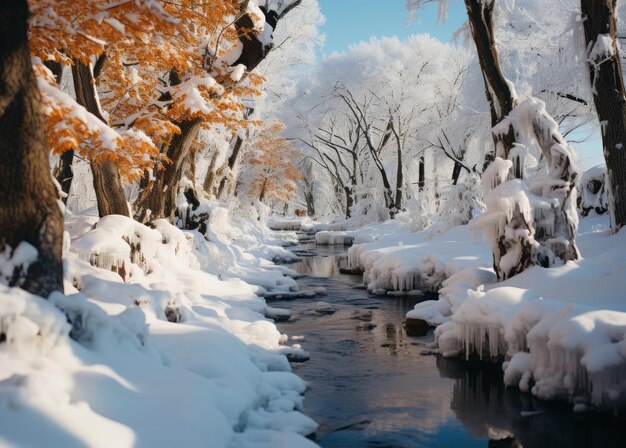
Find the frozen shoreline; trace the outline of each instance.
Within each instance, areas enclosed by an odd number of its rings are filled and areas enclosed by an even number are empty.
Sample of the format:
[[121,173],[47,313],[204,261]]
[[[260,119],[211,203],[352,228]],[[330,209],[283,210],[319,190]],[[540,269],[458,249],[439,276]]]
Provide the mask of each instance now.
[[390,293],[417,289],[441,294],[439,300],[422,302],[407,314],[408,318],[425,320],[436,328],[438,350],[445,356],[477,356],[484,360],[504,359],[505,383],[547,400],[554,399],[570,401],[577,413],[594,408],[609,411],[626,408],[626,302],[624,290],[626,274],[626,234],[608,235],[608,217],[592,215],[582,219],[577,239],[583,259],[550,269],[534,267],[504,282],[496,283],[488,246],[473,240],[467,226],[456,227],[437,235],[430,235],[428,231],[410,233],[405,224],[388,222],[352,231],[358,243],[364,239],[360,234],[378,235],[375,241],[358,244],[349,249],[350,266],[364,269],[364,281],[370,291]]

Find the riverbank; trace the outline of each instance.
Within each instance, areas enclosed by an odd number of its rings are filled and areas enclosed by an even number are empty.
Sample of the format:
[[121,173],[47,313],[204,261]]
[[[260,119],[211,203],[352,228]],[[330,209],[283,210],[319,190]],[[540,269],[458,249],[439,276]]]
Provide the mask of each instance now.
[[316,445],[304,436],[316,430],[318,424],[300,412],[306,383],[292,372],[286,356],[303,352],[300,348],[288,346],[273,322],[264,317],[266,304],[262,296],[270,292],[289,292],[297,288],[286,267],[274,265],[273,259],[296,259],[285,246],[296,242],[295,234],[275,234],[255,218],[253,209],[243,209],[234,214],[223,208],[214,207],[205,237],[196,231],[182,231],[161,219],[149,227],[119,215],[99,219],[93,214],[66,215],[65,253],[65,295],[55,294],[48,301],[16,288],[0,287],[0,446],[125,447],[175,446],[225,448],[267,447],[309,448]]
[[422,337],[408,337],[403,326],[406,313],[416,304],[433,297],[409,295],[376,295],[362,288],[362,276],[341,274],[340,266],[348,249],[342,246],[317,246],[309,244],[297,249],[310,255],[289,266],[300,274],[297,280],[300,290],[324,289],[327,295],[272,302],[272,306],[288,309],[293,319],[279,323],[279,329],[289,337],[289,342],[299,344],[312,356],[306,363],[294,365],[294,372],[309,384],[302,411],[320,424],[314,440],[325,448],[365,447],[369,446],[402,448],[417,447],[483,447],[487,445],[536,447],[549,446],[620,447],[626,435],[622,421],[597,414],[580,415],[572,413],[570,407],[559,403],[543,401],[504,385],[502,370],[499,365],[469,362],[456,358],[446,358],[431,351],[430,346],[434,341],[433,331]]
[[609,235],[608,217],[593,214],[581,220],[577,239],[582,259],[549,269],[534,267],[504,282],[496,283],[487,246],[474,238],[466,225],[446,230],[411,232],[409,225],[400,221],[372,225],[339,233],[352,236],[356,244],[348,250],[350,267],[364,271],[364,281],[370,291],[387,295],[419,290],[440,292],[440,299],[419,304],[407,314],[407,318],[424,320],[437,328],[435,340],[444,356],[476,357],[504,361],[505,382],[544,399],[569,401],[576,413],[598,408],[609,412],[626,408],[626,301],[624,291],[626,272],[626,234]]

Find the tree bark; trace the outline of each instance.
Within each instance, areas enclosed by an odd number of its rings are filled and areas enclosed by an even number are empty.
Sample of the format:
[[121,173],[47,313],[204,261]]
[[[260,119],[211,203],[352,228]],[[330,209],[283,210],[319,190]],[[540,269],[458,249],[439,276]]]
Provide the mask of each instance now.
[[20,243],[27,242],[37,250],[36,258],[14,268],[13,273],[6,279],[11,286],[17,286],[44,297],[55,291],[63,291],[62,241],[63,237],[63,217],[57,201],[58,193],[51,177],[48,158],[49,153],[44,134],[44,124],[41,112],[41,97],[31,63],[31,54],[28,46],[27,31],[28,7],[25,0],[0,1],[0,94],[0,152],[3,156],[4,168],[0,181],[0,247],[4,250],[10,250],[13,256]]
[[423,155],[419,157],[418,178],[418,191],[422,192],[424,190],[425,184],[425,159]]
[[215,151],[209,165],[203,184],[203,188],[204,192],[210,196],[213,196],[213,187],[217,173],[215,168],[216,166],[219,153],[218,151]]
[[602,125],[603,151],[607,168],[609,200],[609,208],[612,231],[616,232],[626,225],[626,101],[626,97],[620,61],[619,47],[616,42],[616,0],[581,0],[581,7],[584,18],[584,31],[588,51],[592,50],[602,35],[609,35],[612,54],[600,55],[593,61],[588,54],[589,71],[594,94],[594,101],[599,120]]
[[59,160],[54,172],[54,176],[61,187],[61,189],[65,195],[61,200],[66,203],[70,193],[73,177],[73,166],[74,150],[67,150],[60,155]]
[[350,218],[351,216],[352,210],[353,204],[354,206],[354,201],[352,189],[350,186],[345,186],[343,187],[344,191],[346,200],[346,219]]
[[[516,100],[509,84],[502,72],[494,37],[493,20],[493,15],[495,0],[465,0],[469,23],[476,48],[485,86],[486,95],[490,108],[492,129],[512,111],[516,104]],[[494,143],[494,150],[486,153],[482,171],[498,156],[506,160],[515,140],[513,129],[509,129],[508,133],[503,136],[493,135]]]
[[244,145],[244,140],[241,136],[237,135],[235,138],[236,140],[231,154],[227,161],[226,166],[222,168],[227,172],[221,177],[220,182],[216,190],[215,197],[220,198],[225,190],[234,171],[242,149]]
[[[61,200],[66,203],[69,196],[73,177],[73,172],[72,167],[74,155],[74,150],[71,149],[64,152],[60,155],[58,163],[54,170],[54,176],[61,187],[61,189],[65,195]],[[44,65],[54,74],[57,83],[60,87],[65,67],[61,64],[52,60],[44,61]]]
[[178,193],[178,183],[181,178],[183,163],[189,154],[193,142],[200,128],[201,121],[198,117],[177,124],[181,132],[174,137],[167,150],[167,156],[171,162],[155,172],[155,176],[140,193],[135,206],[135,219],[141,222],[145,222],[161,218],[173,219],[176,208],[176,201]]
[[463,168],[461,164],[455,161],[454,164],[452,175],[452,185],[457,185],[459,178]]
[[[400,212],[403,208],[403,188],[404,180],[402,152],[402,144],[397,140],[397,157],[396,177],[395,200],[394,207],[395,211],[394,214]],[[399,136],[396,136],[398,140]]]
[[[116,165],[110,161],[105,161],[98,163],[90,162],[93,178],[93,184],[97,200],[99,215],[101,217],[114,214],[127,216],[131,216],[130,211],[125,195],[119,171]],[[79,61],[74,61],[72,68],[73,80],[77,102],[87,109],[87,111],[94,115],[104,123],[107,123],[102,113],[98,99],[95,80],[91,67],[87,66]]]

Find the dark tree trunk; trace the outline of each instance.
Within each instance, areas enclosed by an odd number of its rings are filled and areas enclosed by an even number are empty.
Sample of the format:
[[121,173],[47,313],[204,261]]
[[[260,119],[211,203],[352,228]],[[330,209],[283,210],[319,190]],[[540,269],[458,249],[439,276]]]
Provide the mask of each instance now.
[[343,186],[344,191],[346,200],[346,219],[350,218],[351,216],[352,208],[354,204],[353,192],[351,187],[347,186]]
[[403,187],[404,183],[402,151],[402,147],[400,143],[398,143],[397,148],[397,157],[396,180],[395,197],[395,201],[394,205],[395,213],[400,212],[403,208]]
[[423,155],[419,157],[418,178],[418,191],[423,191],[425,186],[425,159]]
[[[93,184],[96,195],[99,213],[99,217],[115,214],[119,215],[130,216],[130,210],[125,195],[119,171],[116,165],[110,161],[105,161],[98,163],[90,162],[93,178]],[[95,80],[91,68],[75,60],[72,69],[73,79],[77,102],[88,110],[92,114],[106,124],[98,100]]]
[[64,68],[62,64],[58,62],[52,60],[44,61],[44,65],[51,71],[54,76],[57,83],[60,86],[62,80]]
[[6,279],[11,286],[17,286],[44,297],[55,291],[63,291],[62,243],[63,237],[63,217],[57,202],[58,193],[51,178],[48,158],[49,154],[44,133],[44,123],[40,112],[41,98],[33,71],[27,36],[28,7],[25,0],[0,1],[0,84],[0,153],[3,157],[4,168],[0,181],[0,248],[9,247],[12,252],[24,241],[37,249],[36,258],[27,265],[16,266],[10,277]]
[[591,83],[594,88],[594,100],[599,120],[603,125],[602,139],[603,143],[603,151],[607,167],[609,198],[609,206],[612,230],[616,232],[626,225],[626,110],[625,91],[620,60],[619,47],[616,42],[616,0],[581,0],[581,7],[584,18],[584,29],[587,47],[591,51],[600,34],[608,34],[612,41],[612,53],[610,57],[601,56],[595,61],[589,61]]
[[178,193],[178,184],[181,178],[183,163],[191,151],[191,145],[200,128],[201,120],[196,118],[177,124],[181,132],[174,137],[167,150],[167,156],[171,162],[167,164],[161,169],[155,171],[155,179],[148,182],[147,186],[141,191],[135,205],[135,219],[141,222],[145,222],[161,218],[173,219],[176,207],[176,200]]
[[73,177],[73,166],[74,150],[67,150],[60,155],[58,164],[55,169],[54,175],[62,190],[65,195],[62,199],[64,203],[66,203],[70,193]]
[[315,207],[314,196],[313,191],[308,190],[304,193],[307,210],[307,216],[311,217],[315,216]]
[[454,165],[452,175],[452,185],[457,185],[463,166],[459,163],[454,161]]
[[[492,128],[496,125],[512,111],[516,104],[510,87],[501,70],[497,49],[495,44],[493,24],[493,12],[496,0],[486,0],[482,1],[472,0],[465,0],[469,23],[474,43],[476,47],[485,85],[486,94],[490,107]],[[482,171],[498,156],[507,159],[515,138],[512,128],[508,133],[503,136],[493,136],[494,140],[495,150],[486,154]]]

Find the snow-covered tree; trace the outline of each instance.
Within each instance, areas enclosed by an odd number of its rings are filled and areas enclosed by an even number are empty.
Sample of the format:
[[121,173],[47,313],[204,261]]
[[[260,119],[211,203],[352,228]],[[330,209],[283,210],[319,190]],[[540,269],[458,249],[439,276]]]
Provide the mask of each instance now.
[[[490,243],[494,261],[494,268],[499,279],[503,280],[521,272],[533,264],[550,266],[578,258],[575,237],[578,221],[576,210],[576,191],[577,173],[573,150],[560,133],[557,124],[548,113],[542,101],[532,97],[522,100],[518,98],[513,85],[503,74],[495,37],[494,17],[496,0],[465,0],[469,27],[476,48],[485,86],[486,96],[490,106],[492,130],[495,147],[493,155],[486,154],[483,187],[489,191],[485,199],[487,212],[471,224]],[[536,167],[532,156],[538,147],[547,164],[547,173],[527,183],[523,180],[528,176],[527,169]],[[408,0],[407,7],[414,9],[432,0]]]

